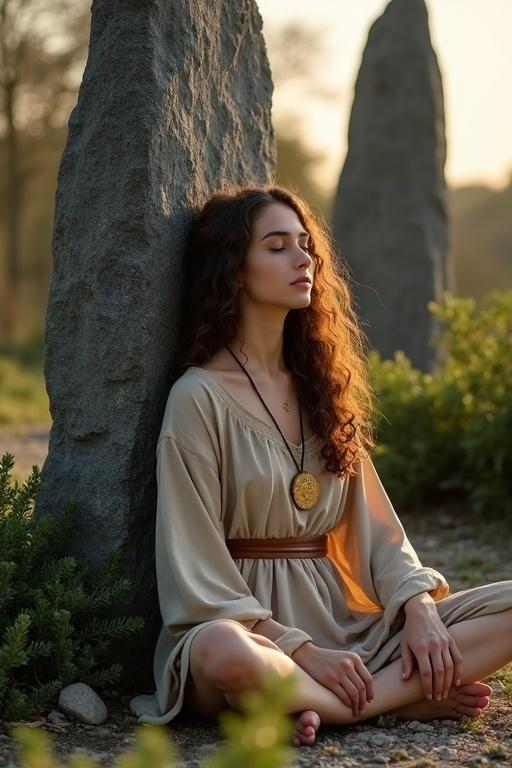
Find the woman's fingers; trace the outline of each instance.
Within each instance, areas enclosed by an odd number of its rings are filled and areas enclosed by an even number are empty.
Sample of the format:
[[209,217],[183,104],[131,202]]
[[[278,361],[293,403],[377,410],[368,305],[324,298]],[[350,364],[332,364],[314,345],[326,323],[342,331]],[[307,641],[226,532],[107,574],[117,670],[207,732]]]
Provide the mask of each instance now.
[[374,694],[373,683],[373,679],[371,675],[364,665],[360,657],[356,654],[346,654],[341,661],[337,671],[338,681],[332,685],[327,686],[342,700],[344,704],[352,709],[354,717],[357,717],[363,710],[368,700],[373,700]]
[[429,655],[425,650],[416,655],[418,663],[418,667],[423,690],[426,698],[428,699],[432,699],[432,691],[433,687],[432,674],[432,669]]
[[351,705],[354,717],[356,717],[359,713],[360,694],[358,688],[354,682],[351,675],[347,674],[347,676],[341,683],[349,695],[351,699]]
[[355,669],[350,675],[351,680],[356,689],[358,694],[356,699],[357,709],[356,715],[360,714],[364,708],[366,704],[366,685]]
[[434,699],[441,700],[444,688],[445,669],[442,652],[440,648],[436,648],[430,651],[430,660],[433,674],[432,697]]
[[453,682],[453,678],[454,666],[451,654],[449,644],[442,650],[442,657],[444,665],[444,678],[442,694],[443,699],[447,698],[448,694]]
[[374,697],[373,677],[360,658],[355,665],[356,670],[366,686],[366,698],[369,702],[373,701]]
[[431,648],[429,652],[425,649],[415,654],[418,662],[418,666],[424,693],[427,699],[440,700],[447,697],[450,687],[461,678],[462,657],[455,643],[449,642],[444,648],[442,645],[435,648]]
[[449,645],[451,656],[453,660],[454,667],[453,674],[453,680],[456,686],[460,685],[462,678],[462,656],[454,639],[451,635],[449,641]]
[[332,690],[342,701],[349,708],[353,709],[353,702],[350,696],[343,687],[341,683],[338,683]]

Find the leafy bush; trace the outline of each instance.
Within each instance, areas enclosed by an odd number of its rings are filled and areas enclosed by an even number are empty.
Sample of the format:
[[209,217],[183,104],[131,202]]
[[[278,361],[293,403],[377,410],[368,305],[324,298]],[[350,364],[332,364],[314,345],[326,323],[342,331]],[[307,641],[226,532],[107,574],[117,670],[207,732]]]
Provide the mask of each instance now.
[[[220,715],[221,730],[226,740],[219,750],[204,759],[201,764],[202,768],[284,768],[289,765],[294,752],[287,746],[294,731],[292,720],[284,711],[293,694],[294,682],[291,676],[281,677],[269,674],[261,692],[249,692],[241,702],[243,712],[240,714],[227,710]],[[119,754],[114,761],[117,768],[173,768],[178,765],[178,751],[174,743],[170,741],[163,727],[150,725],[136,728],[137,744],[135,750]],[[20,768],[46,768],[50,766],[62,766],[53,757],[48,736],[44,732],[17,725],[12,734],[21,752]],[[85,755],[75,754],[69,760],[69,768],[96,768],[99,764],[96,760]]]
[[429,503],[451,492],[467,496],[477,510],[512,515],[512,335],[512,292],[496,292],[486,296],[479,305],[472,299],[462,299],[446,294],[441,304],[431,303],[429,309],[440,323],[441,331],[437,340],[443,361],[433,373],[424,373],[413,368],[403,353],[396,353],[393,360],[382,361],[377,353],[371,352],[370,359],[374,388],[378,405],[376,423],[378,447],[375,453],[375,462],[390,496],[397,505]]
[[63,686],[78,681],[100,687],[115,683],[122,676],[122,665],[114,663],[108,668],[100,668],[99,660],[109,649],[109,641],[141,631],[145,622],[138,616],[109,618],[101,615],[107,607],[129,591],[130,581],[118,575],[120,563],[118,553],[111,553],[95,572],[87,563],[65,554],[75,519],[76,505],[70,500],[58,518],[51,515],[34,518],[32,513],[40,481],[40,471],[36,465],[22,486],[10,476],[15,458],[7,452],[0,460],[0,715],[9,720],[25,719],[52,703]]

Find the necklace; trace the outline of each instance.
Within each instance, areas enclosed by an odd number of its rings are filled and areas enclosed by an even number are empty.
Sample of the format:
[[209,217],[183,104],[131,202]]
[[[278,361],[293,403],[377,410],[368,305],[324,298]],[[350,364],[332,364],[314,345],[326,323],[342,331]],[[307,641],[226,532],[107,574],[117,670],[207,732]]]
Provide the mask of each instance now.
[[278,424],[259,392],[251,376],[229,347],[226,344],[226,348],[238,363],[249,379],[258,396],[269,414],[282,437],[297,469],[297,474],[293,477],[290,488],[292,498],[297,507],[301,509],[310,509],[314,507],[318,499],[320,490],[320,484],[318,478],[312,473],[303,470],[305,449],[302,414],[300,399],[298,397],[301,435],[301,444],[302,448],[300,469],[296,461],[287,441]]

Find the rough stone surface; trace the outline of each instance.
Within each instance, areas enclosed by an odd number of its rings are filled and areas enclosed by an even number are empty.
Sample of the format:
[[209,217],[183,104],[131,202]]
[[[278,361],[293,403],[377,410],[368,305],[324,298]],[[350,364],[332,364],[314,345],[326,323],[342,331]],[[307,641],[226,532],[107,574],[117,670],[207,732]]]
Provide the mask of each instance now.
[[71,716],[84,723],[92,725],[99,725],[105,722],[107,718],[107,709],[101,698],[87,685],[83,683],[74,683],[62,689],[59,696],[59,706],[66,715]]
[[371,27],[357,80],[349,127],[348,152],[341,175],[333,210],[334,235],[342,258],[348,265],[358,310],[371,347],[378,349],[384,358],[392,357],[395,350],[403,350],[415,365],[425,370],[434,363],[434,354],[429,345],[435,325],[427,308],[427,301],[440,299],[444,290],[453,289],[452,268],[448,261],[448,237],[444,170],[446,147],[442,80],[429,32],[427,11],[424,0],[391,0],[382,15]]
[[[53,242],[54,266],[47,311],[45,374],[53,423],[36,514],[60,514],[65,498],[73,498],[78,504],[78,524],[71,554],[85,557],[91,565],[99,565],[111,550],[121,549],[125,573],[132,583],[131,600],[120,612],[143,615],[147,620],[144,638],[122,642],[126,657],[116,659],[130,665],[134,688],[139,691],[141,678],[152,687],[152,655],[160,623],[154,572],[155,446],[169,389],[169,371],[176,342],[175,331],[181,275],[181,258],[190,208],[226,182],[267,181],[274,169],[275,150],[270,118],[272,85],[262,32],[262,21],[254,0],[175,0],[144,0],[123,4],[94,0],[89,54],[77,103],[70,117],[68,139],[59,170]],[[134,671],[139,663],[140,680]]]

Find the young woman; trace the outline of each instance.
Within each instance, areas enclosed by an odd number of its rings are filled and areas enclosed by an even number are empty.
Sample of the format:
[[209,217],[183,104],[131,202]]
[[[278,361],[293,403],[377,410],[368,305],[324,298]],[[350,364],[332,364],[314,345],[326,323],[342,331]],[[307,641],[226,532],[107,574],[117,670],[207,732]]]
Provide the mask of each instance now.
[[361,336],[345,280],[328,239],[302,200],[280,187],[268,186],[225,191],[211,196],[193,222],[186,256],[179,352],[157,446],[156,570],[163,625],[154,654],[155,696],[137,696],[130,704],[140,723],[169,723],[182,709],[213,720],[224,707],[237,708],[241,692],[258,687],[268,671],[295,676],[296,744],[313,744],[320,722],[350,724],[387,712],[414,719],[477,717],[488,704],[492,688],[478,681],[512,660],[512,581],[503,581],[451,594],[443,574],[420,564],[371,462],[370,400]]

